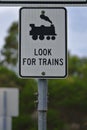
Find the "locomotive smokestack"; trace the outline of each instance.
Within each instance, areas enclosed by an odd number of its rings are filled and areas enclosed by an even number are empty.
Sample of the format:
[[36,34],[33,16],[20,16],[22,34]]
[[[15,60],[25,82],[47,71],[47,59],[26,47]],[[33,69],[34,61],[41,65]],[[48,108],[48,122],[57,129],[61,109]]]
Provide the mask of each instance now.
[[46,17],[45,15],[45,11],[42,11],[40,17],[42,19],[46,21],[47,21],[52,24],[52,22],[47,15]]

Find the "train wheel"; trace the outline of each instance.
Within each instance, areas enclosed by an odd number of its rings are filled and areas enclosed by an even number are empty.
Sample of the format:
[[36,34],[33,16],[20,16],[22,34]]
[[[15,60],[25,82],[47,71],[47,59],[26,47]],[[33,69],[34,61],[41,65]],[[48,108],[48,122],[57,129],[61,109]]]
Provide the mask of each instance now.
[[41,34],[39,37],[40,40],[43,40],[44,38],[43,34],[42,36]]
[[50,36],[47,36],[46,39],[49,40],[50,40]]
[[55,40],[55,36],[52,36],[51,39],[54,40]]
[[37,35],[33,35],[32,38],[33,40],[37,40],[38,36]]

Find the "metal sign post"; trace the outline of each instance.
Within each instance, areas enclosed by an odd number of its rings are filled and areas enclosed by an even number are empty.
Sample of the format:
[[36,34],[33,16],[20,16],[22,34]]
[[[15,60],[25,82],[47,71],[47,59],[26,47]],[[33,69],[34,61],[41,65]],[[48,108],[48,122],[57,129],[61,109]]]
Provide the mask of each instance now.
[[20,24],[19,32],[20,30],[19,45],[19,74],[22,78],[25,77],[30,78],[28,77],[34,78],[38,78],[38,130],[46,130],[47,128],[47,96],[48,90],[47,79],[50,78],[63,78],[67,76],[67,12],[65,8],[60,7],[30,7],[26,8],[26,7],[20,9]]
[[4,110],[3,117],[3,130],[7,130],[7,122],[6,118],[7,112],[7,92],[5,90],[3,93],[3,106]]
[[38,130],[46,130],[46,126],[47,127],[46,125],[47,121],[47,97],[48,89],[47,80],[45,79],[38,79]]

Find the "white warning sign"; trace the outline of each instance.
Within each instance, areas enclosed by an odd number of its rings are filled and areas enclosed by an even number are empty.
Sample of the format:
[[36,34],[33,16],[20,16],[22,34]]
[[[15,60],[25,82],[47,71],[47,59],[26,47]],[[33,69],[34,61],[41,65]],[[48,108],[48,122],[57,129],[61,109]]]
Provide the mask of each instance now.
[[30,7],[32,8],[21,8],[20,13],[20,35],[19,54],[19,73],[21,77],[49,78],[62,78],[66,77],[67,73],[67,13],[65,8],[54,8],[50,7],[44,8],[34,8]]

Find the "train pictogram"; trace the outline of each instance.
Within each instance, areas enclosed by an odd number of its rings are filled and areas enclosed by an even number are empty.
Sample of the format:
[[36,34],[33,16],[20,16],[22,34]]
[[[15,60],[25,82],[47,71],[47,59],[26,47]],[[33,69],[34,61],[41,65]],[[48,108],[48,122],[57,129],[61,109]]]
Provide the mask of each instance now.
[[47,40],[51,40],[49,39],[54,40],[56,39],[56,35],[57,35],[55,32],[55,27],[51,20],[50,20],[48,16],[45,15],[45,11],[42,11],[40,17],[42,19],[49,22],[50,24],[50,26],[40,25],[42,26],[35,26],[35,24],[30,24],[31,30],[30,31],[30,35],[31,35],[33,40],[37,40],[39,37],[39,40],[44,40],[45,36]]

